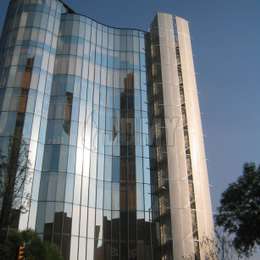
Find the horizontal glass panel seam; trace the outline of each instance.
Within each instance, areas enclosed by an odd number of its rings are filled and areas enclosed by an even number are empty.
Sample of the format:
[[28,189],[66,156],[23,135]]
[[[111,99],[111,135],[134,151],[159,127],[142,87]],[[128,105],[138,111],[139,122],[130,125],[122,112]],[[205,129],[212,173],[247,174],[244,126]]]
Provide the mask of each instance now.
[[45,28],[47,27],[31,26],[21,26],[17,25],[19,26],[13,28],[5,33],[8,34],[9,34],[17,32],[21,29],[26,29],[30,30],[33,29],[37,29],[38,31],[42,31],[47,32],[58,38],[60,37],[60,34],[56,34],[53,30],[51,31],[47,29]]

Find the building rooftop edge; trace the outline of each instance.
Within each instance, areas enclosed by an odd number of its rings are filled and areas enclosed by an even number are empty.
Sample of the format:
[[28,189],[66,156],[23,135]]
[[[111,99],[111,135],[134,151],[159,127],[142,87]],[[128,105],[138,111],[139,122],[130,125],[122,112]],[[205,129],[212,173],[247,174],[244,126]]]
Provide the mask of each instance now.
[[190,21],[184,18],[170,13],[162,12],[158,11],[156,14],[156,16],[161,15],[168,15],[182,20],[186,21],[188,24],[189,22]]
[[67,8],[70,12],[75,14],[76,15],[82,16],[92,20],[93,21],[101,25],[111,28],[122,30],[133,30],[145,33],[147,33],[149,32],[138,28],[124,27],[118,27],[109,25],[101,22],[87,15],[79,13],[75,11],[70,7],[66,4],[64,0],[56,0],[58,1],[62,4],[63,4],[65,8]]

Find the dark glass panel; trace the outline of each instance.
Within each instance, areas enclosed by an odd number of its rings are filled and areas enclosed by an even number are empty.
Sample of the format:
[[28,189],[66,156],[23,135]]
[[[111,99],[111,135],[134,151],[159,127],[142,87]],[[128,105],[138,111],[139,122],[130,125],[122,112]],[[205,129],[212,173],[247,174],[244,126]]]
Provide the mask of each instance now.
[[56,244],[59,249],[61,246],[61,241],[62,243],[61,236],[62,238],[61,234],[54,234],[53,236],[53,240],[54,244]]
[[101,240],[95,240],[95,246],[94,244],[95,248],[95,258],[93,259],[98,260],[106,260],[107,258],[105,257],[105,253],[104,242]]
[[128,241],[128,213],[127,211],[122,211],[121,209],[120,214],[120,240],[122,241],[126,241],[124,242]]
[[128,258],[128,247],[127,243],[123,242],[121,242],[120,245],[120,260],[122,259],[123,260],[127,260]]
[[144,246],[144,242],[142,241],[137,241],[137,260],[144,260],[145,258],[145,254],[144,250],[145,250]]
[[122,211],[126,211],[128,208],[127,191],[127,183],[123,182],[121,182],[120,185],[120,210]]
[[[65,166],[59,170],[61,170],[65,171],[66,169],[67,157],[60,158],[61,150],[61,145],[46,145],[45,150],[44,157],[43,170],[48,171],[58,171],[59,169],[59,164],[61,159],[61,164],[62,162],[66,165],[62,165]],[[67,147],[63,147],[63,149],[67,150]]]
[[146,225],[145,227],[144,212],[142,211],[137,211],[137,240],[139,241],[144,240]]
[[113,241],[112,244],[111,252],[112,260],[120,260],[119,255],[119,242],[115,241]]
[[103,233],[104,231],[103,235],[105,240],[111,240],[111,230],[112,226],[111,219],[111,211],[107,210],[104,210],[103,215]]
[[70,125],[72,110],[73,94],[69,92],[66,92],[66,101],[64,109],[64,123],[63,127],[65,131],[65,132],[69,134],[70,130]]
[[27,61],[25,71],[23,76],[22,83],[21,85],[22,89],[28,89],[30,86],[32,74],[32,71],[34,62],[34,58],[31,58],[27,59]]
[[3,112],[0,115],[0,132],[1,136],[10,135],[12,135],[14,132],[16,124],[16,114],[15,112],[11,113]]
[[137,253],[136,242],[134,241],[130,241],[129,246],[128,259],[131,260],[136,260],[137,258]]
[[133,211],[136,210],[137,206],[136,201],[137,198],[136,197],[138,193],[139,191],[140,193],[140,187],[139,190],[135,190],[138,189],[138,185],[137,187],[135,183],[128,183],[128,207],[129,211]]
[[[127,180],[127,159],[122,156],[121,155],[120,161],[120,181],[122,182],[126,182]],[[120,147],[121,149],[121,153],[122,155],[122,146]]]
[[[137,222],[136,215],[136,210],[132,210],[132,212],[130,209],[129,214],[129,240],[135,241],[136,239],[136,220]],[[134,244],[133,247],[135,248]]]
[[[145,248],[144,249],[145,255],[144,260],[150,260],[152,257],[152,249],[151,244],[145,244]],[[169,259],[170,260],[174,258],[170,257],[169,258],[165,258],[165,259]],[[156,256],[153,256],[155,260],[156,258]]]
[[107,260],[111,260],[112,250],[111,245],[111,241],[105,241],[104,244],[104,259]]
[[115,241],[115,240],[118,241],[120,236],[120,211],[117,211],[113,210],[112,213],[112,240]]
[[[133,157],[131,156],[127,161],[127,169],[128,181],[133,183],[136,182],[136,170],[135,161],[135,157]],[[128,152],[129,150],[133,150],[132,154],[134,155],[135,152],[133,148],[135,147],[133,146],[132,148],[128,148]]]
[[113,169],[112,172],[112,181],[115,182],[119,182],[120,180],[120,158],[118,157],[113,157],[112,168]]

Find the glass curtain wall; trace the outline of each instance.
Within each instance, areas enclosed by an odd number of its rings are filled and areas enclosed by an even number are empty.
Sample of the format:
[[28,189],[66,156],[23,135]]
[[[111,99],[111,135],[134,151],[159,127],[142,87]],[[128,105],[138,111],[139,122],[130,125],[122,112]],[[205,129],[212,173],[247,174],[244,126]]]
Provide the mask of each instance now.
[[[14,191],[0,200],[1,220],[4,210],[11,215],[11,224],[5,216],[5,226],[21,230],[34,229],[42,239],[56,243],[65,260],[114,260],[137,259],[168,260],[194,254],[196,259],[203,258],[205,253],[198,242],[204,233],[211,237],[212,225],[208,181],[200,119],[188,24],[187,20],[167,14],[158,13],[148,32],[135,29],[109,27],[85,16],[77,14],[60,0],[10,0],[9,6],[0,42],[0,157],[8,160],[7,172],[0,171],[0,178],[5,179],[9,176],[18,176],[21,161],[26,170],[26,180],[15,202],[10,204]],[[27,209],[20,214],[21,203]],[[15,184],[12,180],[9,185],[14,188]],[[175,132],[174,123],[179,124]],[[174,147],[171,142],[174,134]]]
[[111,28],[74,13],[59,1],[41,0],[18,0],[11,1],[1,42],[0,93],[0,144],[3,151],[8,151],[9,136],[19,135],[20,147],[24,141],[29,149],[29,161],[28,170],[31,175],[31,182],[24,187],[24,194],[32,194],[28,212],[17,217],[17,225],[20,229],[33,228],[44,239],[57,243],[65,259],[77,260],[108,259],[157,259],[154,254],[159,237],[153,216],[156,208],[152,205],[155,195],[151,174],[149,141],[147,83],[145,33],[138,30]]
[[41,181],[37,225],[37,232],[42,233],[45,239],[52,240],[61,247],[67,259],[86,259],[121,259],[147,259],[152,256],[151,201],[150,164],[148,138],[147,91],[146,75],[144,33],[140,31],[116,29],[103,26],[88,18],[73,14],[62,14],[54,70],[54,74],[48,118],[48,122]]
[[[0,142],[1,152],[9,159],[10,165],[16,165],[19,161],[19,150],[28,152],[28,158],[21,158],[27,164],[26,171],[27,181],[18,199],[26,202],[26,213],[20,215],[15,213],[19,212],[14,205],[12,218],[15,216],[13,226],[22,229],[30,228],[35,229],[36,216],[39,190],[39,183],[41,178],[42,158],[44,148],[49,104],[57,40],[59,29],[61,13],[65,10],[61,3],[54,1],[25,1],[11,1],[9,6],[5,24],[2,34],[1,40],[0,59]],[[14,174],[18,170],[18,166],[11,167],[13,172],[9,171],[9,174]],[[21,153],[23,157],[25,153]]]

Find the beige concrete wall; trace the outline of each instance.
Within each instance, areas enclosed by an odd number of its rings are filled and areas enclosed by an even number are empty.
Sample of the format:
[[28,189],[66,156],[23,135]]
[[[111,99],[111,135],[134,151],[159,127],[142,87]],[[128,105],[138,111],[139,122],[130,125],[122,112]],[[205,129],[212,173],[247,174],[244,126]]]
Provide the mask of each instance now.
[[205,236],[207,237],[211,237],[213,231],[212,212],[209,188],[208,174],[207,169],[202,126],[197,87],[193,59],[191,42],[188,22],[181,18],[177,17],[176,20],[178,33],[179,45],[181,57],[182,70],[186,104],[187,117],[189,132],[191,155],[193,169],[194,185],[198,219],[199,235],[201,239]]
[[[192,229],[190,202],[186,158],[181,106],[176,54],[176,49],[172,15],[160,13],[158,15],[158,22],[162,73],[163,93],[167,133],[166,134],[168,160],[169,182],[171,206],[171,212],[174,258],[177,259],[194,255],[194,245]],[[177,17],[176,19],[178,31],[179,44],[183,74],[183,78],[186,104],[186,109],[188,124],[190,141],[191,157],[193,168],[193,174],[195,195],[197,210],[199,237],[212,237],[212,218],[207,169],[205,155],[199,105],[190,38],[189,30],[187,21]],[[204,255],[202,251],[201,255],[203,260]]]
[[165,118],[166,130],[167,128],[166,136],[168,160],[169,183],[169,187],[171,207],[171,214],[173,241],[173,251],[175,259],[180,259],[187,254],[193,254],[193,243],[189,197],[189,191],[187,174],[185,148],[182,118],[177,67],[176,54],[175,49],[176,49],[174,36],[172,15],[158,13],[159,38],[160,44],[161,62],[163,91]]

